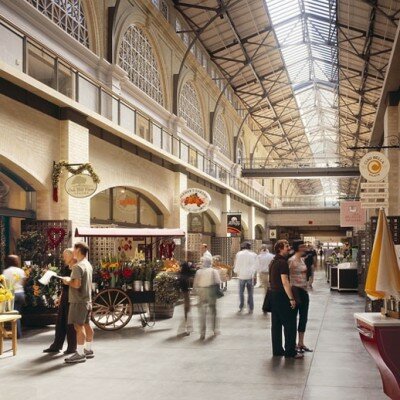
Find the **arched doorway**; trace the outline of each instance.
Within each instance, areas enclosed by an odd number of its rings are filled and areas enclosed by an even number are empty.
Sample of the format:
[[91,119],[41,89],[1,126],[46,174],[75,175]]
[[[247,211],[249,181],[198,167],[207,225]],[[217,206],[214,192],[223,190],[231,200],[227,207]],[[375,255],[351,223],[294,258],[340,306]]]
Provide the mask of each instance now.
[[255,226],[255,240],[264,240],[265,232],[264,228],[259,224]]
[[22,178],[4,165],[0,164],[0,273],[4,266],[4,259],[7,254],[16,253],[16,243],[21,234],[21,221],[27,219],[36,219],[36,193],[33,187]]
[[211,251],[212,242],[212,238],[216,236],[216,225],[213,219],[206,211],[202,213],[189,213],[187,219],[188,217],[188,259],[191,261],[198,261],[201,256],[201,244],[206,243]]

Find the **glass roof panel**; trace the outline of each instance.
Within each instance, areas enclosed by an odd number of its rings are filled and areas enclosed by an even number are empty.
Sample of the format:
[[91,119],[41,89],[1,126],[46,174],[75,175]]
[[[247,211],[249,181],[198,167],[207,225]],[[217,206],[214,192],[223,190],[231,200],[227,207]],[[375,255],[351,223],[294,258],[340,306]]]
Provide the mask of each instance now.
[[[324,165],[336,166],[338,159],[339,128],[338,117],[338,73],[337,62],[338,58],[337,43],[336,12],[336,0],[265,0],[288,73],[308,141],[316,163],[323,159]],[[339,187],[338,179],[323,179],[321,183],[325,194],[338,193]]]

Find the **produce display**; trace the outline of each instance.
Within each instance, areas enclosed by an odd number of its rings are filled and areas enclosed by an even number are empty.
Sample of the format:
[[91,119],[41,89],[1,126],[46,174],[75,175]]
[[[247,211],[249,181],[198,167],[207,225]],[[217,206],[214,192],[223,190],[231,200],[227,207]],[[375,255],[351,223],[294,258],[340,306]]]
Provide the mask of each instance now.
[[164,260],[164,265],[162,271],[170,273],[179,273],[180,271],[180,266],[178,261],[174,259],[168,259]]

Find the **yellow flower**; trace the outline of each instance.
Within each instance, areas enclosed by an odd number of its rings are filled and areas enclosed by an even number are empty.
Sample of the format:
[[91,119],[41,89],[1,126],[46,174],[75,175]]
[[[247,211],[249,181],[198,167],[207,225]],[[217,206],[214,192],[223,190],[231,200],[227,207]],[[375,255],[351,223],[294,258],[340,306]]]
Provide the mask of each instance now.
[[2,302],[6,301],[6,296],[1,294],[0,295],[0,302]]
[[4,275],[0,275],[0,282],[4,282],[5,280],[5,279]]

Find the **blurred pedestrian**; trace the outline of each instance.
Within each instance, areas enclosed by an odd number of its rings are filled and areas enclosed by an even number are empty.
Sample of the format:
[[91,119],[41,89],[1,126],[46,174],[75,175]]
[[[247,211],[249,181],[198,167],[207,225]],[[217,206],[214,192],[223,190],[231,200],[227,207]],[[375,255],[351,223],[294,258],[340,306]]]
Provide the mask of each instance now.
[[[271,332],[273,356],[284,356],[287,358],[303,358],[302,354],[296,352],[296,302],[293,295],[289,278],[290,273],[288,263],[286,258],[289,253],[290,249],[289,243],[285,240],[278,240],[275,245],[274,249],[276,254],[269,268],[271,296],[270,298],[271,304]],[[285,343],[285,349],[282,345],[282,328],[284,329]]]
[[188,336],[193,330],[193,324],[192,319],[190,313],[191,309],[190,294],[190,282],[193,275],[193,269],[190,263],[185,261],[181,265],[181,269],[179,279],[180,289],[183,297],[184,303],[184,318],[178,329],[178,335],[184,334]]
[[270,253],[267,247],[264,243],[261,247],[260,252],[257,257],[257,272],[259,273],[260,277],[260,283],[263,288],[264,288],[264,292],[266,293],[269,286],[269,266],[275,256],[271,253]]
[[293,287],[297,290],[299,303],[297,304],[296,313],[299,316],[297,328],[298,334],[298,341],[296,350],[300,352],[312,352],[313,350],[309,349],[304,343],[304,338],[308,319],[309,301],[307,275],[307,267],[303,258],[305,254],[306,247],[303,241],[296,241],[292,243],[295,253],[289,260],[290,278],[290,282],[292,286],[292,291],[294,290]]
[[[3,272],[3,275],[6,281],[9,288],[13,288],[14,296],[14,310],[20,312],[25,303],[25,296],[24,285],[26,278],[25,272],[20,266],[20,258],[16,255],[7,255],[5,262],[6,268]],[[19,338],[22,336],[21,319],[17,319],[17,337]]]
[[[44,353],[57,353],[62,350],[65,339],[67,337],[67,348],[64,352],[64,354],[72,354],[76,352],[76,346],[77,346],[75,329],[73,324],[68,324],[69,301],[68,296],[69,286],[62,283],[61,294],[58,300],[58,310],[55,331],[55,337],[53,342],[48,349],[43,350]],[[73,256],[73,248],[64,249],[63,256],[64,266],[59,275],[68,277],[71,275],[71,271],[77,260]]]
[[239,309],[238,313],[241,313],[243,311],[244,303],[244,293],[246,287],[247,289],[247,298],[248,310],[249,314],[253,314],[254,306],[253,293],[254,277],[256,273],[257,257],[256,253],[251,250],[251,244],[248,242],[242,244],[242,250],[237,253],[236,256],[234,266],[234,272],[236,273],[239,280]]
[[220,290],[220,280],[219,273],[212,266],[212,258],[208,257],[201,257],[201,268],[196,273],[194,281],[194,289],[198,296],[198,304],[200,324],[200,339],[204,341],[206,334],[207,314],[210,309],[212,322],[212,329],[214,333],[214,336],[219,334],[218,320],[217,315],[217,290]]

